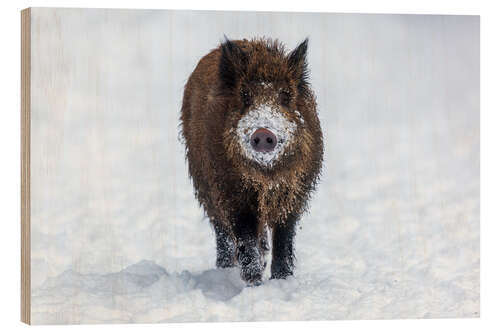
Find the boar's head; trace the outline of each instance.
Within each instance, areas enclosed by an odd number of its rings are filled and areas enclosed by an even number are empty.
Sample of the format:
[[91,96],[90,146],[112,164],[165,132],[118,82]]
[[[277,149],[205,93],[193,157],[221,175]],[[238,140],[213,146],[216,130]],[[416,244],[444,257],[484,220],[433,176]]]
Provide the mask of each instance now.
[[[304,169],[304,166],[298,167],[300,163],[307,163],[307,158],[313,155],[322,156],[322,144],[321,132],[316,112],[315,99],[308,82],[308,70],[306,58],[308,38],[289,53],[285,52],[284,46],[277,41],[262,39],[231,41],[226,39],[220,48],[219,77],[218,95],[226,99],[226,110],[223,139],[226,152],[233,164],[249,175],[261,175],[272,177],[285,170]],[[321,150],[319,154],[314,154],[314,149]]]

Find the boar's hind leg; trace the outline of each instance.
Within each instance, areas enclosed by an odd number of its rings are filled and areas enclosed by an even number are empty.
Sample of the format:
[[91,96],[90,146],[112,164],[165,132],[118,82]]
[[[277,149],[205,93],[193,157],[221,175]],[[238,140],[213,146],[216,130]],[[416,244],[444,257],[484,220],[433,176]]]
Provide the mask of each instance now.
[[271,279],[283,279],[293,274],[294,262],[294,250],[293,245],[295,233],[296,218],[294,217],[289,219],[284,223],[277,224],[273,227],[272,242],[273,242],[272,251]]
[[214,228],[216,235],[216,243],[217,253],[216,266],[220,268],[224,268],[231,267],[235,266],[235,253],[236,247],[231,234],[227,227],[223,225],[217,221],[213,221]]
[[237,241],[237,259],[241,269],[241,277],[248,285],[253,286],[261,284],[264,267],[260,250],[260,244],[258,243],[257,226],[257,218],[251,213],[244,213],[239,215],[234,226],[234,231]]

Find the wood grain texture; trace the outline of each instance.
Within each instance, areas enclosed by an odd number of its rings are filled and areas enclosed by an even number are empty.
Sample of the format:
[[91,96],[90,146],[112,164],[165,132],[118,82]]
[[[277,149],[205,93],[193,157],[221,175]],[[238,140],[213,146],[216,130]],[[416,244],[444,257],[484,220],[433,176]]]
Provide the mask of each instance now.
[[30,114],[31,90],[30,92],[31,49],[30,45],[31,39],[31,10],[29,8],[21,11],[21,321],[27,324],[31,324],[31,296],[30,267],[31,256],[30,231],[30,162]]

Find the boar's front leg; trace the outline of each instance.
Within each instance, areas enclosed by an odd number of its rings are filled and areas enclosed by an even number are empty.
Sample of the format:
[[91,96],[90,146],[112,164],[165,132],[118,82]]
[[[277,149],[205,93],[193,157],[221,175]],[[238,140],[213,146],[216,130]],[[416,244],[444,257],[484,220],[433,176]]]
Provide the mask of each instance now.
[[289,276],[293,275],[294,261],[294,242],[296,221],[296,217],[292,216],[284,223],[279,223],[274,226],[272,232],[272,243],[273,241],[272,252],[271,279],[284,279]]
[[232,234],[228,227],[217,221],[213,219],[212,224],[213,224],[216,236],[216,248],[217,252],[216,263],[216,267],[222,268],[226,268],[235,266],[235,260],[236,246],[234,242]]
[[237,259],[241,269],[241,278],[250,286],[260,285],[262,281],[262,276],[264,268],[260,251],[260,244],[258,243],[257,226],[257,219],[254,214],[246,212],[239,215],[235,222],[234,229],[234,233],[236,237],[237,249]]

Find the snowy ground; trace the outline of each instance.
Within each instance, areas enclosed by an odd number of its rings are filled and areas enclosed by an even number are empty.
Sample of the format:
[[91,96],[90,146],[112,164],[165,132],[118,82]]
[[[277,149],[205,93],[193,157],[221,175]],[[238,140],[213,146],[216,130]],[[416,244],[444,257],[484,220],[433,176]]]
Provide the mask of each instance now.
[[[469,317],[479,317],[479,94],[478,19],[461,17],[377,15],[250,14],[240,13],[218,14],[116,11],[94,11],[92,15],[70,10],[64,13],[34,12],[34,50],[40,56],[33,58],[32,179],[32,321],[36,324],[149,322]],[[311,37],[309,59],[326,145],[323,176],[308,213],[302,218],[296,241],[296,276],[285,281],[266,280],[260,287],[245,288],[236,270],[215,270],[215,237],[194,198],[184,162],[182,146],[176,138],[182,86],[198,58],[214,46],[214,41],[229,30],[235,38],[263,34],[282,38],[290,48],[305,37],[288,26],[301,26]],[[181,34],[163,33],[186,25]],[[86,38],[73,38],[80,28]],[[55,47],[59,52],[44,52]],[[333,43],[320,43],[331,38]]]
[[172,321],[302,320],[396,318],[473,317],[479,316],[479,263],[478,180],[456,165],[477,154],[473,146],[460,148],[461,159],[449,160],[451,150],[459,148],[452,144],[449,149],[442,149],[431,162],[417,156],[420,149],[415,147],[415,164],[407,165],[398,154],[381,155],[378,145],[369,156],[376,172],[367,173],[361,162],[347,155],[341,155],[347,162],[333,170],[327,166],[322,186],[313,201],[310,215],[304,217],[297,241],[297,266],[296,277],[283,281],[267,281],[260,287],[245,288],[236,269],[214,270],[215,253],[213,235],[203,221],[180,220],[174,228],[174,235],[185,235],[182,243],[171,244],[172,249],[177,246],[184,255],[165,259],[182,272],[173,272],[150,261],[142,261],[116,273],[102,274],[82,274],[69,270],[54,278],[50,278],[33,292],[33,320],[38,323],[161,322]]

